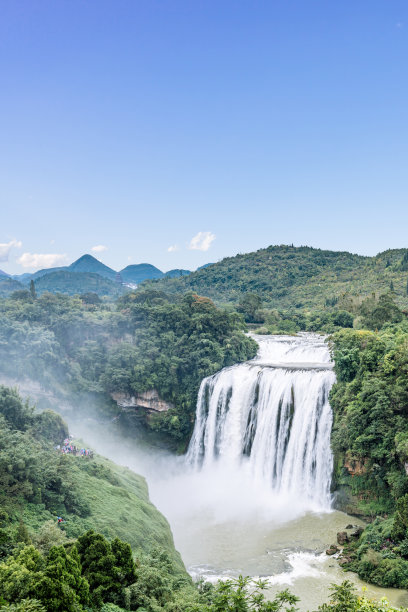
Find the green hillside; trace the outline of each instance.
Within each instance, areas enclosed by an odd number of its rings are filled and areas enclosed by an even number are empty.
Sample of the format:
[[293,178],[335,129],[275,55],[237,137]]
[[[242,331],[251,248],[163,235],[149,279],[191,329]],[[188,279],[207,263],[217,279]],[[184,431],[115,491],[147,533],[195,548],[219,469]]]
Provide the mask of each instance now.
[[181,269],[174,269],[170,270],[165,273],[165,277],[176,278],[183,276],[185,276],[191,274],[191,270]]
[[[68,434],[67,427],[59,415],[48,410],[37,415],[30,405],[22,401],[16,391],[0,385],[0,481],[1,485],[0,502],[2,528],[0,535],[0,558],[12,544],[15,527],[22,520],[32,538],[37,534],[48,520],[56,523],[57,516],[64,517],[63,529],[68,537],[77,537],[89,529],[93,529],[109,538],[118,537],[128,542],[135,552],[140,551],[148,552],[158,546],[167,552],[180,573],[185,572],[180,556],[175,550],[170,528],[166,520],[150,502],[146,482],[142,477],[100,456],[87,457],[62,454],[53,447],[61,443]],[[8,534],[7,539],[1,539],[2,534]]]
[[15,291],[24,289],[24,286],[19,282],[11,278],[2,275],[0,278],[0,297],[4,297],[8,296]]
[[86,253],[77,260],[70,265],[67,269],[73,272],[88,273],[98,274],[103,277],[108,279],[114,281],[116,276],[116,271],[115,271],[104,264],[94,257]]
[[389,250],[372,257],[366,257],[345,252],[326,251],[309,247],[273,246],[251,253],[229,257],[181,278],[165,278],[155,282],[155,286],[164,290],[168,293],[177,293],[192,290],[209,297],[220,303],[238,303],[246,292],[255,293],[260,297],[266,307],[282,309],[320,309],[337,305],[348,308],[341,303],[353,296],[358,300],[374,292],[383,293],[391,288],[395,291],[398,305],[408,307],[407,285],[408,279],[408,249]]
[[138,284],[146,280],[151,279],[156,279],[161,278],[164,276],[163,272],[154,266],[146,263],[141,263],[143,264],[129,265],[119,272],[124,283],[125,282]]
[[37,294],[41,294],[45,292],[56,293],[60,293],[69,295],[82,294],[91,292],[103,296],[117,296],[123,294],[123,287],[119,284],[95,273],[76,272],[65,270],[50,273],[43,276],[35,281],[35,287]]

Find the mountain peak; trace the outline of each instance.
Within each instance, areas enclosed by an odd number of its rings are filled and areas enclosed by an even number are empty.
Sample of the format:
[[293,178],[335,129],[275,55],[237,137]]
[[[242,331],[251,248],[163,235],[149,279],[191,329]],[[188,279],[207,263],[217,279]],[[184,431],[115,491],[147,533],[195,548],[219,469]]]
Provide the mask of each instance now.
[[89,254],[85,254],[72,263],[68,268],[68,270],[78,272],[95,273],[99,275],[109,279],[114,280],[117,272],[110,268],[101,262],[93,256]]

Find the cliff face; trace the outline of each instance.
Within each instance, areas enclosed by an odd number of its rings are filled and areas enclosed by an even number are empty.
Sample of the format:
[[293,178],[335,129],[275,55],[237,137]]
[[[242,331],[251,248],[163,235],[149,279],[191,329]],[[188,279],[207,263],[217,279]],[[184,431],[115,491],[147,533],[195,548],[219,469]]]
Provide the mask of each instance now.
[[170,402],[167,402],[159,397],[158,392],[154,389],[130,396],[129,394],[118,392],[111,394],[112,399],[116,402],[118,406],[124,409],[143,409],[149,412],[165,412],[174,407]]

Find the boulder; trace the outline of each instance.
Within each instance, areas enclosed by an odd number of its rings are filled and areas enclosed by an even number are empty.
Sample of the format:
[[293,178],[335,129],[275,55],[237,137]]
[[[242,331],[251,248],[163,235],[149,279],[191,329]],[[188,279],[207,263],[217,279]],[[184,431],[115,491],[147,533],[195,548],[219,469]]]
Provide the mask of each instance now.
[[364,528],[360,526],[358,526],[354,531],[350,533],[350,537],[358,539],[360,537],[364,530]]
[[342,531],[337,533],[337,541],[340,546],[344,546],[345,544],[349,542],[349,538],[347,533],[346,531]]
[[348,557],[341,557],[338,561],[338,562],[340,566],[344,566],[350,563],[351,561],[352,560]]
[[338,545],[333,544],[326,550],[326,554],[330,556],[336,554],[339,550],[337,546]]

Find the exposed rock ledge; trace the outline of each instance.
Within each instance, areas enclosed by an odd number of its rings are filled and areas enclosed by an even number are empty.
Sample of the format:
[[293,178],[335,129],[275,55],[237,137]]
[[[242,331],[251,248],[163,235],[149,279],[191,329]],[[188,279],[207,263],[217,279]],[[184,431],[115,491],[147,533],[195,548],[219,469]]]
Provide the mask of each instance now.
[[111,394],[112,398],[116,402],[118,406],[124,409],[143,409],[155,412],[165,412],[174,407],[171,403],[160,398],[157,391],[153,389],[132,396],[128,394],[119,392]]

